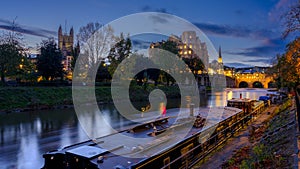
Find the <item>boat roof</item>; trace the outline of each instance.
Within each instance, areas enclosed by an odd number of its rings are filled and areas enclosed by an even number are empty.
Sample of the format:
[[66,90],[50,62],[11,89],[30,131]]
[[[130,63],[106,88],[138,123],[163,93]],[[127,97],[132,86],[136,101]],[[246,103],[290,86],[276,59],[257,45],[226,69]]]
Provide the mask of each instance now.
[[[209,107],[207,108],[198,108],[194,109],[194,115],[190,116],[190,109],[180,109],[179,115],[176,110],[172,112],[173,111],[168,110],[168,117],[157,117],[153,120],[147,120],[141,121],[141,126],[145,127],[145,130],[136,132],[132,129],[138,126],[131,127],[122,131],[88,141],[61,149],[61,153],[71,154],[76,157],[81,157],[89,160],[100,168],[111,168],[115,166],[121,165],[125,167],[129,167],[133,164],[138,163],[150,157],[154,156],[171,148],[182,141],[186,138],[191,137],[195,134],[199,133],[204,130],[242,111],[241,109],[230,107]],[[197,128],[193,127],[187,132],[185,125],[181,125],[184,121],[188,121],[190,117],[196,117],[198,115],[206,119],[206,125],[202,128]],[[153,130],[151,123],[153,124],[157,120],[162,120],[160,124],[156,126],[158,130],[161,130],[173,127],[175,129],[165,131],[162,135],[154,136],[149,135]],[[100,157],[104,159],[100,163],[99,160]],[[131,138],[142,138],[136,140]],[[150,111],[148,116],[151,116]]]
[[230,102],[250,102],[254,100],[247,98],[233,98],[227,101]]

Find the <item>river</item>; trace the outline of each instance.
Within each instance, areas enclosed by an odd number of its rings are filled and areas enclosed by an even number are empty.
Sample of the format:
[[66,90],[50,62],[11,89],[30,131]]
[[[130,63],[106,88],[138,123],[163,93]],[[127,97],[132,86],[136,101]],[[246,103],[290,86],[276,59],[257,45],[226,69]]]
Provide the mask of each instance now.
[[[43,153],[52,150],[61,148],[65,146],[87,140],[88,138],[77,119],[76,114],[73,109],[64,109],[60,110],[44,110],[31,112],[27,112],[4,114],[0,114],[0,169],[33,169],[42,167],[44,161],[42,157]],[[228,99],[240,97],[240,93],[244,98],[258,99],[259,96],[266,95],[266,89],[227,89],[223,92],[217,92],[210,95],[201,95],[201,106],[225,106]],[[108,122],[117,128],[127,126],[126,119],[119,115],[118,114],[113,105],[106,104],[99,106]],[[174,104],[168,104],[168,108],[178,107],[179,101],[172,100],[167,102]]]

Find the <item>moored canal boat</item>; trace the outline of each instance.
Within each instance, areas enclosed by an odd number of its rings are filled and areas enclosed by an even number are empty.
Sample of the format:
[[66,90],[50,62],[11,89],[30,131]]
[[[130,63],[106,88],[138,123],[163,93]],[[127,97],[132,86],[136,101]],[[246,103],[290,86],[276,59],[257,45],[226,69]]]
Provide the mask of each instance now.
[[[43,155],[45,162],[43,169],[52,169],[56,168],[71,169],[94,169],[107,168],[122,169],[129,168],[134,169],[149,168],[163,168],[167,169],[174,168],[189,168],[192,166],[229,138],[252,118],[263,111],[264,105],[263,101],[256,101],[248,99],[233,99],[228,101],[227,107],[208,108],[203,110],[199,109],[194,115],[185,116],[181,118],[168,116],[145,122],[125,130],[92,140],[68,146],[62,149],[49,152]],[[135,138],[150,138],[151,142],[137,143],[126,143],[126,140],[118,140],[116,134],[121,134]],[[191,121],[194,123],[191,128],[183,139],[179,141],[172,142],[177,136],[181,134],[181,128]],[[170,142],[174,143],[170,146]]]

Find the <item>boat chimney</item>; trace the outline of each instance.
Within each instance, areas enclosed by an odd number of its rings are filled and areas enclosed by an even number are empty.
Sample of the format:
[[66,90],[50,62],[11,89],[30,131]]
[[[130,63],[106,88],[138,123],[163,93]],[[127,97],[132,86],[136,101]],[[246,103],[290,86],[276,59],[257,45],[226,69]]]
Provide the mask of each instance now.
[[190,104],[190,116],[194,116],[194,104],[192,104],[194,103]]
[[242,99],[242,93],[240,93],[240,99]]

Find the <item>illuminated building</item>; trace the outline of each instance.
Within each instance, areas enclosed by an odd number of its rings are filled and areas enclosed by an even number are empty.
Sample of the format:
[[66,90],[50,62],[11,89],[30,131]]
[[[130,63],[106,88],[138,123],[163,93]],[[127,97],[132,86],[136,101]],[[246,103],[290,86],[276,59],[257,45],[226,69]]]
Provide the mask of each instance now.
[[[74,33],[73,26],[70,30],[69,34],[65,33],[62,32],[62,28],[63,27],[59,26],[58,33],[58,46],[62,53],[63,57],[62,62],[64,71],[67,73],[67,78],[70,79],[71,79],[72,76],[71,63],[72,62],[74,53],[73,54],[74,38]],[[79,51],[79,45],[78,43],[76,47],[78,50],[76,51]]]
[[198,36],[197,36],[195,31],[184,31],[180,37],[180,38],[174,35],[172,35],[169,37],[169,41],[172,41],[177,43],[177,46],[179,50],[179,54],[181,57],[190,58],[194,58],[196,57],[200,59],[205,64],[203,65],[208,65],[208,61],[209,59],[206,43],[201,41]]

